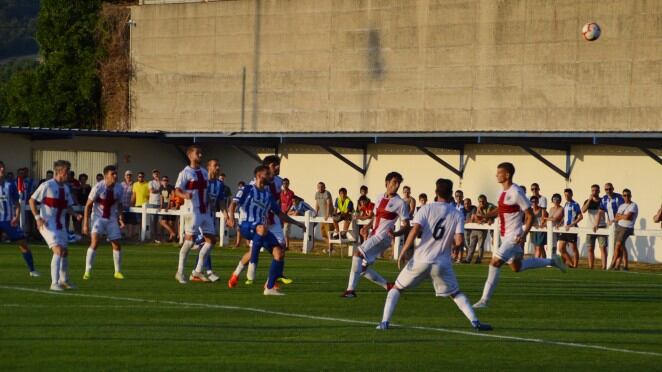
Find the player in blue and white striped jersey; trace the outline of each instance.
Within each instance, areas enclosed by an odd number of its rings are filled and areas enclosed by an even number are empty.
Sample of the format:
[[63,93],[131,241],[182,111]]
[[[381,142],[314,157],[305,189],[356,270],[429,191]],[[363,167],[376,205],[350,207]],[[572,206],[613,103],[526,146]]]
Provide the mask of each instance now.
[[41,275],[34,269],[34,263],[32,254],[28,247],[23,231],[18,227],[19,211],[20,206],[19,201],[19,194],[15,184],[5,179],[5,164],[0,160],[0,233],[4,232],[11,241],[18,244],[29,271],[30,276],[37,277]]
[[282,211],[278,203],[273,197],[267,183],[270,178],[270,171],[268,167],[261,165],[254,169],[255,178],[254,183],[247,185],[236,194],[230,206],[228,213],[228,227],[233,228],[235,224],[234,212],[239,208],[239,226],[242,237],[251,240],[251,252],[247,252],[242,258],[228,283],[229,288],[236,286],[239,275],[249,261],[256,264],[260,249],[264,247],[272,254],[273,260],[269,272],[269,276],[264,291],[264,295],[283,295],[276,285],[276,280],[283,275],[285,250],[273,233],[269,231],[268,213],[272,212],[286,222],[299,226],[305,231],[305,225],[292,219]]

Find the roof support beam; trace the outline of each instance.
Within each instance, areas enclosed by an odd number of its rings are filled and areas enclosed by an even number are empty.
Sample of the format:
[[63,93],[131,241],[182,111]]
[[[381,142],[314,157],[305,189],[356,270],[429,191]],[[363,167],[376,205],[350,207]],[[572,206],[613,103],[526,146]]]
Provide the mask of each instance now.
[[367,147],[363,147],[363,164],[361,167],[331,147],[330,146],[322,145],[321,147],[328,152],[346,164],[360,173],[365,176],[367,172]]
[[662,165],[662,158],[649,149],[644,147],[639,147],[639,149],[661,165]]
[[437,162],[446,168],[459,177],[463,178],[464,169],[466,165],[464,159],[464,150],[463,147],[460,151],[460,169],[456,168],[449,163],[445,161],[431,151],[425,147],[421,146],[416,146],[420,151],[424,153]]
[[262,158],[252,151],[243,146],[239,146],[235,145],[236,146],[232,146],[252,159],[256,162],[260,164],[262,163]]
[[566,148],[566,170],[564,171],[548,160],[541,154],[530,147],[526,146],[519,146],[523,149],[555,172],[562,176],[567,180],[570,178],[570,170],[571,166],[570,155],[570,148]]

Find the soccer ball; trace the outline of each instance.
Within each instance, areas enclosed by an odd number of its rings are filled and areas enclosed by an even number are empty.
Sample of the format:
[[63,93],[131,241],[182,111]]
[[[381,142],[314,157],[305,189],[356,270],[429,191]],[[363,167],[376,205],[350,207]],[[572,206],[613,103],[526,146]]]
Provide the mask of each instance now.
[[596,23],[588,23],[583,26],[582,30],[582,34],[585,40],[589,41],[593,41],[597,40],[600,36],[601,34],[601,30],[600,26]]

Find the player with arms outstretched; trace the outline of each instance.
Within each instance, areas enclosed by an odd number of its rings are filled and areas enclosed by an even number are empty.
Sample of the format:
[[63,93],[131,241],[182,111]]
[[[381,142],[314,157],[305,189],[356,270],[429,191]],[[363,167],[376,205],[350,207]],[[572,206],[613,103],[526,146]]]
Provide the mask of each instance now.
[[[63,160],[57,160],[53,165],[54,174],[53,178],[41,184],[29,199],[30,208],[34,216],[39,231],[53,253],[51,264],[51,281],[50,291],[61,291],[75,288],[68,280],[68,234],[66,226],[66,213],[70,214],[80,221],[83,216],[73,211],[72,207],[75,203],[69,188],[65,183],[70,171],[70,162]],[[41,204],[38,209],[37,203]]]
[[391,317],[403,290],[416,287],[422,280],[431,277],[437,297],[451,297],[458,307],[470,321],[473,328],[484,332],[493,329],[490,325],[480,323],[467,297],[460,290],[452,265],[451,252],[454,247],[461,247],[464,243],[464,215],[448,203],[452,200],[453,190],[453,182],[447,179],[437,179],[435,192],[437,196],[436,202],[423,205],[415,215],[412,223],[413,227],[409,233],[398,261],[398,269],[405,262],[409,251],[413,246],[416,239],[420,235],[421,240],[413,255],[397,278],[394,287],[389,290],[386,301],[382,320],[376,329],[385,330],[389,328]]
[[114,276],[115,279],[124,279],[121,269],[121,248],[120,244],[121,234],[121,230],[124,226],[122,214],[118,212],[124,209],[121,203],[123,195],[123,190],[121,186],[117,181],[117,171],[116,167],[112,165],[108,165],[103,170],[104,179],[93,186],[88,197],[84,212],[84,217],[82,231],[85,236],[90,233],[89,225],[90,217],[90,211],[92,211],[92,219],[91,240],[90,245],[87,251],[86,259],[85,272],[83,276],[83,280],[89,280],[91,276],[91,272],[94,262],[97,248],[101,238],[105,235],[110,242],[113,250]]
[[[355,290],[362,275],[387,290],[391,288],[392,284],[388,283],[380,274],[370,267],[381,254],[392,245],[392,237],[403,235],[408,231],[410,217],[409,206],[397,193],[403,178],[398,172],[391,172],[386,175],[385,180],[386,192],[378,198],[374,212],[374,225],[370,236],[358,249],[353,256],[347,290],[340,297],[351,298],[356,297]],[[402,222],[401,230],[393,231],[398,217]]]
[[[532,225],[533,219],[533,214],[530,202],[519,185],[513,183],[513,178],[515,171],[513,164],[505,162],[498,165],[496,174],[497,182],[501,184],[503,190],[498,199],[498,208],[488,213],[487,217],[499,217],[500,226],[501,244],[494,253],[489,266],[488,275],[480,301],[473,305],[474,308],[486,308],[497,285],[501,266],[507,262],[515,273],[531,269],[543,268],[549,266],[554,266],[563,272],[568,269],[557,254],[550,259],[544,258],[530,258],[523,261],[523,245]],[[524,214],[524,223],[521,215]]]

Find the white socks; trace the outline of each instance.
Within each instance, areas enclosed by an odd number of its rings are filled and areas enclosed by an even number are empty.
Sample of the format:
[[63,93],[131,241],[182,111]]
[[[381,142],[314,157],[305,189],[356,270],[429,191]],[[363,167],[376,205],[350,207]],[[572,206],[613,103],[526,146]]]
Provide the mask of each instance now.
[[542,268],[553,265],[553,260],[551,259],[539,258],[528,258],[530,259],[523,260],[521,264],[520,272],[529,269],[533,269]]
[[397,288],[392,288],[388,293],[384,308],[382,322],[389,322],[395,309],[400,297],[400,292]]
[[352,263],[347,290],[350,291],[354,290],[357,286],[361,276],[362,268],[362,257],[352,256]]
[[255,280],[256,270],[256,265],[255,263],[251,263],[249,262],[248,266],[247,275],[247,279],[253,281]]
[[85,272],[91,272],[94,262],[96,254],[96,249],[95,251],[92,247],[88,247],[87,251]]
[[235,270],[234,271],[234,275],[239,276],[244,269],[246,265],[243,264],[240,260]]
[[491,298],[495,289],[499,279],[500,269],[489,264],[488,276],[486,281],[481,299],[483,301],[489,301]]
[[65,257],[61,257],[60,268],[60,280],[63,282],[68,282],[68,256],[63,256]]
[[207,242],[205,242],[200,250],[198,257],[197,265],[196,266],[195,271],[199,273],[203,271],[203,268],[206,257],[210,252],[211,248],[213,247],[211,243]]
[[453,297],[453,301],[455,302],[458,307],[471,322],[477,321],[478,320],[472,307],[468,299],[464,294],[460,292],[460,293]]
[[61,265],[61,261],[62,257],[56,254],[53,254],[51,262],[51,272],[52,284],[58,284],[59,282],[60,276],[59,276]]
[[115,274],[121,272],[121,265],[122,251],[120,250],[113,250],[113,258]]
[[180,250],[179,254],[178,273],[183,273],[189,251],[193,247],[194,243],[192,240],[185,240]]
[[372,268],[368,267],[363,273],[364,276],[371,281],[385,289],[387,288],[387,280]]

